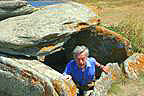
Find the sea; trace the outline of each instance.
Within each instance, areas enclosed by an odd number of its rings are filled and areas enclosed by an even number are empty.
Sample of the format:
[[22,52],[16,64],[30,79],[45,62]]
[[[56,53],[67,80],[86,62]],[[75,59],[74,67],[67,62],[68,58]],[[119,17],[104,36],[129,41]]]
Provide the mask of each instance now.
[[61,0],[27,0],[32,6],[37,7],[46,6],[54,4],[58,4],[63,3],[65,2]]

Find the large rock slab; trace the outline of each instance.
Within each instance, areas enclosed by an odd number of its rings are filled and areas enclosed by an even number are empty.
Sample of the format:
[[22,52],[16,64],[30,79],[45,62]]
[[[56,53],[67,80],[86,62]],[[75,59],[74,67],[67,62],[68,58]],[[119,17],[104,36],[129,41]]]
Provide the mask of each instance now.
[[142,72],[143,74],[144,70],[144,54],[140,53],[136,53],[126,59],[124,62],[124,66],[126,74],[130,80],[131,79],[134,80],[138,79]]
[[71,33],[76,32],[76,30],[74,26],[79,22],[87,22],[90,18],[95,16],[95,14],[88,9],[83,5],[77,3],[71,2],[66,2],[68,3],[61,4],[51,5],[44,8],[43,9],[28,15],[19,16],[7,19],[0,22],[1,33],[0,38],[0,52],[8,53],[9,54],[18,55],[35,56],[39,54],[40,49],[46,46],[50,46],[51,49],[48,50],[48,55],[54,49],[63,45],[63,41],[64,43],[68,38]]
[[30,4],[29,5],[27,1],[21,0],[4,0],[0,1],[0,20],[1,20],[11,17],[22,15],[28,14],[34,12],[32,10],[32,6]]
[[109,72],[107,73],[102,72],[102,73],[99,79],[96,80],[95,85],[96,96],[107,96],[108,92],[109,91],[111,87],[113,82],[112,83],[113,79],[113,73],[115,69],[116,71],[116,67],[117,63],[109,63],[105,65],[109,68]]
[[16,58],[17,57],[12,57],[4,55],[1,55],[0,58],[0,87],[0,96],[75,96],[76,92],[76,86],[72,80],[71,81],[67,81],[62,78],[63,77],[62,74],[61,74],[49,67],[36,60],[28,59],[24,59],[20,57]]
[[119,64],[125,60],[126,59],[127,59],[129,51],[128,49],[131,47],[129,41],[123,37],[119,34],[115,32],[109,30],[100,26],[88,26],[90,27],[83,28],[79,31],[71,35],[71,38],[66,42],[65,42],[64,46],[66,55],[68,59],[70,58],[71,60],[72,56],[72,52],[75,47],[75,46],[80,45],[84,45],[88,47],[90,52],[90,56],[92,56],[96,58],[96,60],[102,64],[106,64],[110,62],[114,62],[112,63],[118,62]]
[[101,76],[95,83],[96,96],[107,96],[108,92],[108,91],[111,87],[112,83],[112,77],[110,73],[109,74],[105,74],[104,71],[101,75]]
[[123,71],[120,67],[118,63],[108,63],[107,66],[109,67],[109,71],[111,74],[113,82],[114,81],[120,80],[122,75],[123,75],[122,71]]

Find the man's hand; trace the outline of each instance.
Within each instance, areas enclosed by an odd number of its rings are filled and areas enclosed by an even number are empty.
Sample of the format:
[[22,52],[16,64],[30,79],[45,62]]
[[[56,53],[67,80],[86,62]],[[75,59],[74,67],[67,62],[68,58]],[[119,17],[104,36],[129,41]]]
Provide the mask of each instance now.
[[71,80],[72,79],[71,75],[64,75],[63,79],[64,78],[66,80]]
[[102,70],[106,73],[110,72],[109,71],[109,67],[107,66],[103,66]]

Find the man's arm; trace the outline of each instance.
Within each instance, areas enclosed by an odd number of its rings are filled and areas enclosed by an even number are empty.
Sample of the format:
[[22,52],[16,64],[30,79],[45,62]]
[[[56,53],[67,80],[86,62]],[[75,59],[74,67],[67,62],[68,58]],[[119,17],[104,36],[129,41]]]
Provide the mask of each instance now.
[[103,72],[108,73],[108,66],[105,66],[97,62],[95,58],[91,57],[90,56],[91,63],[92,61],[95,65],[95,68],[98,68],[102,70]]
[[103,72],[108,73],[108,66],[105,66],[97,62],[95,58],[91,57],[91,61],[95,63],[93,64],[95,64],[96,68],[100,68]]
[[66,67],[63,74],[66,75],[70,75],[71,71],[70,73],[70,67],[71,63],[68,63],[66,66]]
[[102,70],[103,72],[108,73],[108,66],[101,65],[100,63],[96,62],[96,66]]

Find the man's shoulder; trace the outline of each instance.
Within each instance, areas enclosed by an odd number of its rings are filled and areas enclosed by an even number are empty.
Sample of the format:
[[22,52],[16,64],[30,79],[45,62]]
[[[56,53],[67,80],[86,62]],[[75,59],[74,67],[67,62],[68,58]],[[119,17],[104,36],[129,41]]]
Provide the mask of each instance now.
[[96,62],[96,59],[93,57],[89,57],[89,61],[94,62]]
[[69,60],[69,63],[74,63],[76,61],[72,59],[73,60]]
[[75,64],[75,59],[74,61],[73,59],[69,61],[68,64],[68,65]]
[[70,60],[67,65],[67,67],[72,68],[73,68],[77,65],[76,64],[75,60]]

